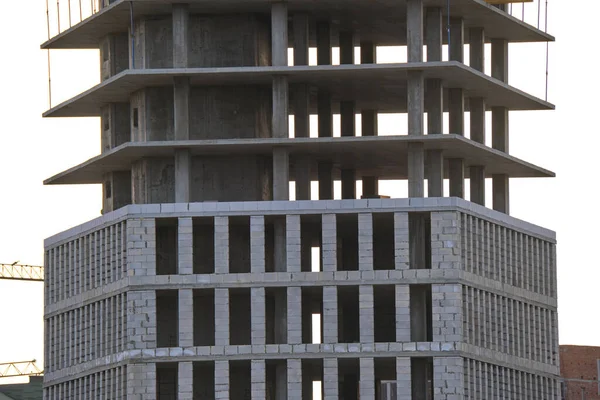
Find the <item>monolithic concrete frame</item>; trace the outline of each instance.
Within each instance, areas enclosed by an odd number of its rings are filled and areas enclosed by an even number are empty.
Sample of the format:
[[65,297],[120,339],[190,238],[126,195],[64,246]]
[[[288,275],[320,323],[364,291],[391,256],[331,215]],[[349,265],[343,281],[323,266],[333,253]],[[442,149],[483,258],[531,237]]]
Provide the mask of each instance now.
[[[554,173],[508,155],[509,110],[551,110],[553,105],[508,85],[508,43],[550,41],[554,38],[479,0],[426,0],[307,0],[271,1],[190,0],[182,3],[149,0],[107,1],[98,13],[44,43],[43,48],[100,48],[101,81],[97,86],[45,112],[47,117],[98,116],[101,120],[101,154],[47,180],[47,184],[103,184],[103,216],[46,240],[45,349],[44,399],[274,399],[419,399],[560,399],[556,283],[556,234],[509,216],[509,178],[551,177]],[[378,113],[406,113],[408,123],[393,136],[379,136]],[[407,46],[408,63],[377,64],[376,47],[383,45]],[[390,178],[408,181],[409,199],[387,198],[377,183]],[[493,180],[492,209],[485,207],[485,179]],[[485,74],[485,45],[491,46],[491,72]],[[317,137],[310,137],[310,115],[318,115]],[[340,47],[340,65],[332,65],[332,47]],[[492,142],[486,144],[486,119],[491,118]],[[309,65],[309,49],[316,47],[317,65]],[[333,123],[333,114],[340,114],[339,138]],[[341,182],[341,198],[335,198],[334,182]],[[470,179],[469,201],[465,201],[465,179]],[[469,44],[469,64],[464,63],[464,44]],[[465,132],[465,112],[470,118],[470,132]],[[449,128],[445,131],[442,117],[448,112]],[[448,62],[442,55],[443,45],[448,44]],[[312,182],[318,182],[318,192],[311,193]]]

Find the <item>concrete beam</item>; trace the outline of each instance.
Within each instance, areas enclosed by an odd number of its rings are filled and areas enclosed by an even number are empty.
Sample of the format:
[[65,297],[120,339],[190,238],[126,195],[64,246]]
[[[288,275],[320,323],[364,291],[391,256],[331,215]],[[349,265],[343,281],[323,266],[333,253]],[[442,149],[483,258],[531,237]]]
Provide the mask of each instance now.
[[275,66],[288,66],[288,11],[287,4],[283,2],[277,2],[272,4],[271,15],[271,24],[272,28],[271,31],[272,65]]

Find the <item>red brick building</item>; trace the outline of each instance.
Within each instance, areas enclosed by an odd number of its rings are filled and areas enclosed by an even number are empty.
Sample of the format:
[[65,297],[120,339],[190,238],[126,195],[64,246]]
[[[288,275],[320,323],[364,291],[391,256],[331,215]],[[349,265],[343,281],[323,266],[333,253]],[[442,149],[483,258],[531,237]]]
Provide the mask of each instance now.
[[564,380],[563,389],[563,399],[568,400],[600,400],[600,347],[565,345],[560,345],[560,362],[561,374]]

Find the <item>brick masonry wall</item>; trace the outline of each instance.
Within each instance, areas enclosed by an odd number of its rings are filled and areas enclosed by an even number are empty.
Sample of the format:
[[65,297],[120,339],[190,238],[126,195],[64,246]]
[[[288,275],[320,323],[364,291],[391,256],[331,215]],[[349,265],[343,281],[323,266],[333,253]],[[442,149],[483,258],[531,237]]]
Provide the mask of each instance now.
[[560,366],[562,379],[565,379],[565,400],[578,400],[582,398],[582,390],[585,395],[585,400],[600,400],[600,378],[599,373],[600,347],[560,345]]

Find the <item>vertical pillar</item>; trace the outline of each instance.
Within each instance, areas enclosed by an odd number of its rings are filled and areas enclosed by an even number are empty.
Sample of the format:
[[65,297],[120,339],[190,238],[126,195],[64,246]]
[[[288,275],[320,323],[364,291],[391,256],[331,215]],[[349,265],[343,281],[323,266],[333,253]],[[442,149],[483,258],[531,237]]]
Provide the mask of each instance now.
[[[441,79],[429,79],[426,81],[427,89],[426,104],[427,114],[428,134],[443,134],[443,84]],[[427,62],[437,62],[442,61],[442,51],[443,47],[442,34],[442,10],[438,7],[431,7],[426,10],[426,30]],[[444,165],[443,150],[428,150],[426,157],[428,176],[428,197],[443,197]]]
[[360,343],[374,343],[374,304],[373,285],[359,285],[359,312],[360,334]]
[[230,377],[229,360],[217,360],[215,362],[214,379],[215,385],[214,389],[215,393],[215,399],[229,400],[230,392],[229,388],[230,386]]
[[410,285],[395,285],[395,299],[396,321],[396,342],[411,342],[410,315]]
[[287,359],[287,395],[286,399],[296,399],[300,400],[302,397],[302,372],[301,359]]
[[[174,4],[172,17],[173,27],[173,68],[185,68],[188,66],[189,20],[189,6],[186,4]],[[190,81],[188,77],[174,77],[174,133],[175,139],[184,141],[190,139],[189,116]],[[175,152],[175,203],[186,203],[191,201],[191,154],[189,149],[177,149]]]
[[250,253],[251,261],[251,273],[265,273],[265,223],[264,216],[250,216],[250,227],[251,255]]
[[[356,135],[355,128],[355,101],[342,101],[340,104],[341,130],[341,136],[346,136],[351,137]],[[339,37],[340,43],[340,63],[343,65],[354,64],[354,40],[352,32],[341,32]],[[342,199],[356,199],[356,171],[350,168],[341,170]]]
[[[362,136],[378,136],[378,123],[376,110],[361,110],[361,128]],[[379,196],[378,179],[376,176],[362,176],[362,198],[375,198]],[[360,44],[361,64],[376,64],[376,56],[377,48],[373,42],[361,42]]]
[[[451,88],[449,91],[449,129],[451,134],[456,134],[464,136],[464,92],[462,88]],[[460,18],[452,18],[450,22],[450,35],[449,58],[452,61],[464,62],[464,21]],[[464,160],[456,158],[449,160],[450,196],[464,198]]]
[[358,215],[358,239],[359,271],[371,271],[374,269],[373,250],[373,214],[369,213],[362,213]]
[[256,288],[251,288],[251,345],[266,345],[266,319],[265,296],[265,287],[260,287]]
[[335,272],[337,269],[337,233],[336,214],[324,214],[322,217],[322,246],[321,250],[322,254],[322,260],[321,264],[323,272]]
[[[470,111],[470,139],[479,143],[485,144],[485,114],[486,110],[485,99],[481,97],[473,97],[469,99]],[[469,31],[469,44],[470,66],[479,71],[483,72],[485,64],[485,36],[483,28],[471,28]],[[485,205],[485,170],[484,166],[470,166],[470,201],[481,205]]]
[[[450,342],[462,340],[463,332],[463,327],[462,323],[456,324],[455,321],[463,321],[462,294],[462,286],[459,284],[434,284],[432,287],[432,303],[442,305],[433,307],[432,318],[433,342]],[[450,321],[444,320],[444,315],[454,314],[454,320]]]
[[193,223],[192,218],[178,218],[178,255],[177,259],[178,263],[178,275],[188,275],[193,274]]
[[[229,331],[230,321],[229,314],[230,316],[229,303],[229,290],[225,288],[217,288],[214,295],[215,317],[215,345],[220,346],[225,346],[229,345],[230,332]],[[216,375],[216,369],[215,371],[215,377]]]
[[179,362],[178,365],[178,400],[193,400],[193,362]]
[[302,344],[302,302],[301,287],[287,287],[287,344]]
[[251,400],[266,400],[266,364],[265,360],[251,360]]
[[[287,57],[288,51],[288,17],[287,4],[283,2],[273,3],[271,12],[272,30],[272,66],[288,66],[288,61]],[[289,90],[287,77],[281,76],[273,77],[273,104],[272,125],[273,137],[283,139],[288,138]],[[274,149],[273,156],[273,200],[289,200],[289,155],[286,149]]]
[[337,286],[323,286],[323,322],[322,331],[323,333],[322,342],[328,344],[338,343],[338,313],[337,290]]
[[215,270],[215,274],[225,274],[229,273],[229,221],[227,216],[214,217],[214,236]]
[[180,289],[178,299],[178,313],[179,329],[178,327],[179,335],[179,347],[192,347],[194,335],[193,332],[193,319],[194,315],[193,308],[193,289]]
[[395,270],[404,270],[410,268],[410,261],[409,246],[410,240],[409,233],[409,220],[408,213],[404,212],[399,213],[394,213],[395,259]]
[[359,390],[359,399],[375,399],[375,383],[374,358],[370,357],[364,357],[359,360],[360,377]]
[[412,400],[411,379],[411,361],[410,357],[396,357],[396,369],[397,391],[397,400]]
[[[294,89],[294,130],[296,138],[308,138],[310,130],[309,113],[309,87],[305,84],[297,84]],[[296,14],[293,18],[294,40],[294,65],[299,66],[307,66],[309,63],[309,22],[307,14]],[[310,190],[311,182],[310,159],[302,156],[296,159],[295,179],[296,187],[296,200],[311,200],[311,195]]]
[[[433,363],[434,389],[434,393],[436,393],[436,399],[454,399],[463,398],[464,394],[464,359],[461,357],[434,357]],[[493,398],[488,391],[488,395],[481,398]],[[485,385],[488,390],[491,386],[491,381],[489,384]]]
[[[509,149],[509,137],[508,133],[509,115],[508,109],[504,107],[492,107],[492,148],[508,153]],[[492,39],[492,77],[498,79],[503,82],[508,83],[508,41],[501,39]],[[497,174],[492,177],[493,181],[493,209],[508,214],[509,212],[509,177],[505,174]]]
[[324,358],[323,361],[323,391],[324,393],[323,400],[339,400],[339,378],[338,363],[338,359],[334,358]]
[[[424,134],[423,118],[424,116],[424,80],[422,71],[409,71],[408,76],[408,134],[414,136],[420,136]],[[407,36],[408,58],[409,63],[423,61],[423,46],[424,42],[423,21],[423,5],[422,0],[407,0]],[[422,142],[414,142],[409,144],[408,149],[408,183],[409,197],[424,197],[424,150]]]
[[301,220],[300,215],[286,215],[286,235],[287,257],[287,272],[300,272],[301,270],[302,256],[307,254],[302,254],[301,231]]
[[[333,123],[331,94],[322,89],[319,89],[317,110],[318,114],[318,137],[333,137]],[[317,24],[317,65],[331,65],[331,27],[329,21],[319,21]],[[334,190],[333,189],[333,165],[331,161],[318,162],[319,200],[328,200],[333,199]]]

